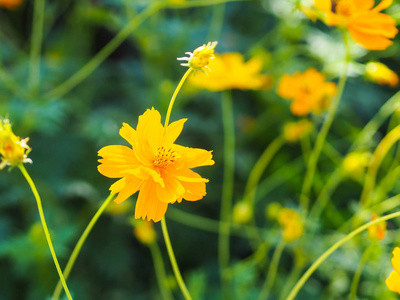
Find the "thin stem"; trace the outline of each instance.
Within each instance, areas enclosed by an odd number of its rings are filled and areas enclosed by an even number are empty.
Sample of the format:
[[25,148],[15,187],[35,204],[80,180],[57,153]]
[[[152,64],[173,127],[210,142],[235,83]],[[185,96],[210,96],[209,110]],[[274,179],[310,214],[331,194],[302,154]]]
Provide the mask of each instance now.
[[400,216],[400,212],[397,212],[381,217],[373,221],[367,223],[359,227],[334,244],[319,257],[307,270],[299,280],[292,290],[286,300],[293,300],[296,296],[299,291],[314,272],[329,256],[341,246],[358,234],[365,230],[369,227],[375,224],[395,218]]
[[83,81],[97,69],[105,60],[111,53],[121,45],[123,41],[127,39],[133,31],[152,15],[162,8],[164,4],[160,2],[156,2],[144,10],[129,22],[124,28],[120,30],[118,34],[105,46],[88,62],[79,70],[68,79],[64,82],[52,90],[46,93],[45,97],[50,99],[59,98],[63,96]]
[[[63,272],[64,278],[68,279],[70,273],[79,254],[87,238],[97,221],[104,211],[108,205],[114,198],[115,194],[110,194],[105,200],[101,206],[95,214],[85,229],[78,241],[71,255]],[[61,282],[59,281],[53,293],[52,300],[56,300],[59,298],[61,291]]]
[[166,223],[165,218],[164,216],[161,221],[162,230],[167,250],[173,270],[175,277],[183,295],[186,300],[192,300],[192,298],[184,282],[182,277],[178,266],[176,260],[172,246],[170,240]]
[[356,271],[353,278],[350,291],[349,300],[356,300],[357,296],[357,291],[362,272],[362,271],[367,260],[372,250],[375,245],[375,243],[371,242],[371,244],[367,247],[362,256]]
[[172,4],[167,5],[168,8],[173,9],[180,9],[196,7],[207,6],[215,5],[225,3],[234,2],[238,2],[253,1],[251,0],[196,0],[192,1],[188,1],[180,3]]
[[160,289],[161,294],[164,300],[173,300],[173,298],[169,289],[166,285],[167,280],[166,273],[161,253],[160,249],[157,243],[153,242],[149,246],[154,264],[156,278]]
[[22,163],[18,165],[18,166],[23,175],[27,181],[33,193],[36,200],[40,218],[45,235],[51,254],[59,276],[63,286],[66,294],[69,300],[73,300],[72,299],[71,295],[67,286],[61,270],[50,236],[50,235],[45,219],[42,206],[41,200],[39,194],[33,181]]
[[304,219],[307,216],[309,203],[309,198],[312,185],[319,157],[328,133],[334,119],[341,98],[343,93],[347,77],[347,69],[349,61],[349,49],[347,41],[345,37],[345,33],[343,33],[344,37],[346,52],[346,57],[343,65],[343,69],[342,74],[339,80],[338,87],[337,95],[333,100],[329,108],[327,117],[318,135],[316,140],[315,145],[311,153],[308,161],[307,168],[301,192],[300,199],[301,213]]
[[277,246],[272,257],[271,262],[269,266],[267,274],[266,279],[261,290],[261,292],[258,298],[260,300],[267,299],[274,282],[276,275],[281,255],[283,251],[286,244],[284,240],[282,239]]
[[193,70],[192,68],[189,68],[185,73],[181,79],[173,94],[169,104],[166,116],[164,128],[166,129],[169,123],[171,113],[176,97],[187,78]]
[[35,0],[34,5],[34,12],[32,28],[32,35],[31,46],[30,59],[29,74],[28,85],[29,91],[33,92],[37,92],[40,82],[40,63],[42,42],[44,18],[45,0]]
[[207,40],[210,41],[214,41],[219,40],[221,34],[224,21],[225,9],[225,4],[223,3],[219,5],[215,5],[213,8],[213,12],[209,31]]
[[223,183],[221,201],[220,224],[218,246],[218,254],[221,276],[222,289],[223,299],[229,299],[229,294],[228,286],[229,280],[226,272],[229,265],[230,247],[230,230],[234,181],[235,148],[235,140],[234,121],[233,106],[230,91],[226,91],[221,94],[222,98],[222,116],[224,136],[224,160]]

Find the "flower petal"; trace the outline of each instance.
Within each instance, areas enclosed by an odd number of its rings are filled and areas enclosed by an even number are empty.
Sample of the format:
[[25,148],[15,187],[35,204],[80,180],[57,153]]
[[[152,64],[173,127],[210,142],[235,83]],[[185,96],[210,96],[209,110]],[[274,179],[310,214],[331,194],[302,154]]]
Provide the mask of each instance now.
[[354,41],[359,44],[365,48],[369,50],[383,50],[393,44],[394,43],[385,37],[379,35],[362,33],[360,31],[349,28],[349,32]]
[[106,146],[99,150],[98,155],[104,158],[97,160],[101,163],[98,167],[99,172],[103,175],[107,177],[114,178],[118,178],[123,177],[123,173],[125,170],[135,168],[139,166],[140,164],[136,157],[135,153],[129,147],[117,145],[112,145],[110,146]]
[[386,284],[390,291],[396,292],[400,294],[400,274],[395,271],[392,271],[389,276],[385,281]]
[[183,119],[173,122],[169,125],[168,126],[166,131],[165,144],[169,145],[174,143],[183,130],[183,126],[187,119]]
[[136,204],[135,211],[135,218],[140,218],[144,219],[153,220],[156,222],[160,221],[165,214],[168,206],[168,203],[160,201],[157,198],[155,190],[155,184],[150,181],[145,181],[141,188]]
[[153,182],[160,184],[163,188],[164,187],[164,183],[163,179],[159,173],[157,171],[147,167],[141,166],[138,167],[134,169],[126,170],[125,169],[125,173],[133,175],[138,178],[145,180],[150,180],[150,176]]
[[121,179],[116,182],[112,185],[111,185],[110,189],[112,193],[118,193],[118,197],[113,201],[119,204],[124,201],[132,195],[138,191],[143,183],[143,180],[137,178],[133,176],[129,176]]
[[196,201],[202,199],[206,194],[206,186],[205,182],[182,182],[183,187],[184,187],[186,192],[183,194],[182,198],[183,198],[188,201]]
[[[390,6],[392,4],[393,0],[382,0],[376,7],[371,10],[372,11],[377,12],[381,11],[386,8]],[[363,0],[361,1],[366,1],[364,0]]]
[[182,184],[173,176],[166,171],[163,171],[162,176],[165,184],[164,188],[159,185],[156,186],[156,191],[158,199],[163,202],[169,203],[173,203],[185,193],[185,190]]
[[395,247],[393,251],[393,257],[391,261],[392,263],[392,265],[396,272],[400,274],[400,249],[399,247]]
[[179,160],[180,163],[177,163],[175,166],[176,169],[185,168],[191,169],[192,168],[209,165],[213,165],[215,163],[212,159],[212,151],[208,151],[203,149],[186,147],[178,145],[173,145],[173,149],[181,156]]

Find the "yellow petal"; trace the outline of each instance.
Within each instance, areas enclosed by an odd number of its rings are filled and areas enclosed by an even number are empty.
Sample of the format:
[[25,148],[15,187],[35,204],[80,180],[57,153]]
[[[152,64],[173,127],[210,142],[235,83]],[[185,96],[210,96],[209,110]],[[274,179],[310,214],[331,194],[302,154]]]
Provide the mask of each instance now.
[[156,191],[157,197],[160,201],[168,203],[173,203],[185,193],[185,190],[182,184],[173,176],[164,170],[162,176],[165,184],[164,188],[159,185],[156,186]]
[[140,218],[144,219],[153,220],[156,222],[160,221],[165,214],[165,213],[169,204],[158,200],[155,191],[155,184],[150,181],[146,181],[142,186],[136,203],[135,212],[135,218]]
[[354,41],[359,44],[365,48],[369,50],[383,50],[393,44],[393,42],[386,38],[382,36],[371,34],[366,34],[354,29],[350,28],[349,27],[349,32]]
[[152,179],[154,182],[159,184],[163,187],[164,187],[164,183],[163,179],[160,174],[156,171],[150,168],[142,166],[137,167],[137,168],[123,171],[127,174],[131,174],[140,179],[145,180],[147,181]]
[[104,158],[99,160],[100,164],[98,167],[99,172],[103,175],[107,177],[114,178],[118,178],[122,177],[125,170],[135,168],[139,166],[140,164],[136,157],[134,152],[129,147],[116,145],[112,145],[110,146],[106,146],[99,150],[98,155]]
[[118,193],[118,197],[113,201],[119,204],[124,201],[139,190],[143,182],[143,180],[141,180],[132,176],[128,176],[130,177],[125,177],[119,180],[112,185],[111,185],[110,189],[112,193]]
[[381,11],[386,8],[390,6],[392,4],[393,0],[382,0],[376,7],[372,9],[372,11],[377,12]]
[[205,182],[182,182],[183,187],[185,188],[185,192],[182,197],[186,200],[189,201],[196,201],[202,199],[206,194],[206,186]]
[[393,251],[393,257],[391,261],[392,263],[392,265],[396,272],[400,274],[400,249],[399,247],[395,247]]
[[177,153],[181,156],[180,161],[184,166],[184,168],[189,168],[189,169],[201,166],[212,165],[215,163],[212,159],[212,153],[213,152],[202,149],[196,148],[191,148],[178,145],[174,145],[173,148]]
[[161,141],[164,131],[163,125],[161,123],[161,117],[159,112],[153,108],[150,110],[148,109],[143,115],[139,116],[138,124],[136,129],[138,138],[139,144],[142,147],[153,156],[157,153],[157,150],[160,145]]
[[181,119],[170,124],[167,128],[166,133],[166,137],[165,144],[170,145],[168,144],[173,144],[181,133],[183,129],[183,126],[187,119]]
[[332,8],[332,1],[330,0],[314,0],[315,6],[317,9],[321,11],[327,13],[325,12],[330,12]]
[[385,281],[386,284],[390,291],[396,292],[400,294],[400,275],[396,271],[392,271],[389,276]]

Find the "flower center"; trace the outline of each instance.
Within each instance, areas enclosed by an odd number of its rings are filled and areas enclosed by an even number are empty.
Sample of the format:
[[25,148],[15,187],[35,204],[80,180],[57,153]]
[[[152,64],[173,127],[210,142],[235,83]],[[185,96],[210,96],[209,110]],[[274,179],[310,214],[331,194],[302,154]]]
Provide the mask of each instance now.
[[164,146],[157,148],[157,153],[155,157],[153,162],[154,166],[159,167],[164,167],[169,165],[175,162],[177,158],[175,151],[170,148],[168,149],[164,148]]

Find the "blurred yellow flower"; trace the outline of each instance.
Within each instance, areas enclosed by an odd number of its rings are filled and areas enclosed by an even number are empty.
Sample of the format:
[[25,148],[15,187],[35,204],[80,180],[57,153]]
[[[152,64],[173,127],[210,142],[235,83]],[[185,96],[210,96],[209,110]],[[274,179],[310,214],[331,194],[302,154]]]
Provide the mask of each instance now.
[[325,21],[327,25],[346,28],[354,41],[369,50],[384,50],[393,43],[389,38],[394,38],[398,31],[396,27],[396,21],[390,16],[380,12],[391,5],[394,0],[383,0],[374,8],[375,0],[315,0],[316,7],[322,12],[326,14]]
[[189,82],[194,86],[212,91],[218,91],[234,89],[248,90],[249,89],[256,90],[263,89],[267,89],[271,87],[271,79],[266,75],[260,74],[263,64],[263,60],[259,57],[255,57],[244,63],[244,57],[239,53],[226,53],[221,55],[216,54],[214,59],[208,64],[211,71],[206,74],[197,74],[191,77]]
[[285,242],[291,242],[297,239],[303,234],[304,228],[303,223],[299,214],[293,209],[286,208],[282,208],[279,213],[278,217],[278,221],[282,228],[283,232],[283,238]]
[[297,72],[293,75],[286,74],[282,76],[277,91],[278,95],[286,99],[292,100],[291,106],[291,110],[294,115],[304,116],[311,112],[317,114],[325,110],[329,107],[331,99],[336,93],[336,84],[331,82],[326,82],[324,75],[313,68],[309,68],[303,73]]
[[183,61],[188,61],[187,63],[183,63],[180,65],[185,66],[191,68],[195,70],[201,70],[205,68],[209,70],[208,65],[209,64],[211,60],[215,58],[214,54],[214,50],[218,42],[214,41],[215,42],[209,42],[206,46],[205,44],[197,48],[192,52],[194,53],[188,52],[184,53],[189,55],[189,57],[185,57],[177,58],[178,60]]
[[13,10],[19,7],[23,1],[24,0],[0,0],[0,6],[10,10]]
[[132,148],[126,146],[114,145],[103,147],[98,153],[102,158],[98,167],[99,172],[105,176],[112,178],[122,178],[109,187],[112,193],[119,193],[114,202],[121,203],[133,194],[140,190],[135,209],[135,218],[140,218],[157,221],[161,220],[165,213],[169,203],[180,202],[184,199],[190,201],[201,200],[206,194],[205,183],[209,181],[190,169],[214,164],[211,151],[181,146],[174,143],[180,134],[186,118],[172,123],[165,128],[161,123],[161,117],[158,111],[153,108],[147,110],[139,119],[136,130],[124,122],[119,134],[128,141]]
[[[371,240],[379,240],[379,241],[383,240],[386,234],[386,222],[381,222],[379,223],[378,223],[369,227],[368,228],[368,235]],[[377,219],[377,216],[374,212],[371,219],[371,221],[373,221]]]
[[369,80],[377,83],[381,85],[389,85],[393,87],[397,85],[399,81],[399,78],[397,74],[385,65],[381,63],[377,62],[370,62],[366,64],[366,70],[365,75]]
[[282,206],[280,203],[276,202],[271,202],[266,208],[266,212],[265,210],[266,216],[267,218],[272,220],[276,220],[277,219],[282,208]]
[[393,257],[391,261],[392,265],[394,269],[386,280],[385,282],[390,291],[396,292],[400,295],[400,249],[399,247],[395,247],[393,251]]
[[134,224],[134,234],[137,239],[142,243],[146,245],[150,245],[154,243],[156,239],[156,233],[153,226],[153,223],[148,221],[144,221],[140,220],[141,221],[136,221],[132,224]]
[[9,165],[13,167],[21,163],[32,163],[31,159],[27,157],[31,149],[27,144],[29,138],[22,139],[13,133],[11,124],[8,119],[0,119],[0,153],[1,159],[0,166],[0,170]]
[[232,219],[234,223],[239,224],[244,224],[248,223],[251,219],[253,212],[253,210],[250,204],[244,201],[241,201],[236,203],[233,209]]
[[289,142],[295,142],[299,140],[304,136],[305,136],[311,132],[313,128],[313,123],[310,121],[306,119],[302,119],[302,120],[295,122],[288,122],[284,125],[283,132],[284,138]]
[[370,161],[371,157],[371,153],[367,152],[350,152],[344,159],[342,164],[343,168],[343,169],[347,175],[354,176],[358,176],[362,173],[364,172]]

